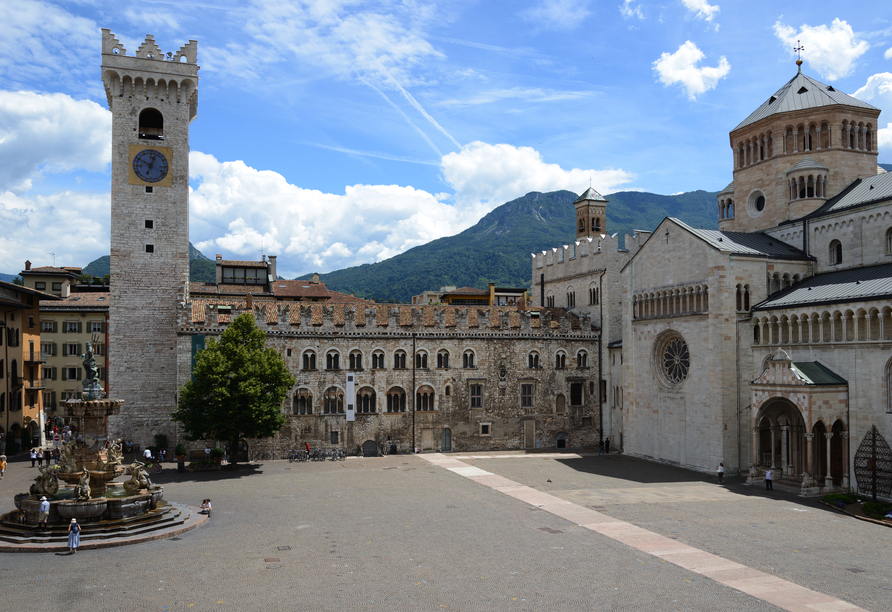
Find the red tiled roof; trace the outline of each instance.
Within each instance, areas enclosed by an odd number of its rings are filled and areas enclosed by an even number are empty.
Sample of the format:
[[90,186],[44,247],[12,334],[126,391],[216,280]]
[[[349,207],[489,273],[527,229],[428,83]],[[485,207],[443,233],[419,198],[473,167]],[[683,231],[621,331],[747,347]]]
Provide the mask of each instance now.
[[322,299],[329,298],[331,292],[325,287],[324,283],[314,283],[304,280],[275,280],[271,285],[273,294],[278,297],[292,297],[304,299]]
[[77,268],[78,272],[75,272],[71,269],[67,269],[50,266],[44,266],[40,267],[33,267],[29,270],[22,270],[19,275],[26,275],[34,273],[41,274],[71,275],[77,276],[80,270],[81,269]]
[[372,304],[376,302],[364,299],[331,290],[328,290],[331,302],[358,304]]
[[469,287],[463,287],[443,294],[444,296],[465,295],[489,295],[490,291]]
[[110,292],[83,292],[83,293],[71,293],[68,298],[59,298],[51,300],[40,300],[40,306],[41,310],[51,310],[58,309],[75,310],[79,308],[104,309],[109,308]]
[[261,261],[250,261],[228,260],[220,260],[216,262],[219,265],[237,267],[244,267],[267,268],[267,262]]

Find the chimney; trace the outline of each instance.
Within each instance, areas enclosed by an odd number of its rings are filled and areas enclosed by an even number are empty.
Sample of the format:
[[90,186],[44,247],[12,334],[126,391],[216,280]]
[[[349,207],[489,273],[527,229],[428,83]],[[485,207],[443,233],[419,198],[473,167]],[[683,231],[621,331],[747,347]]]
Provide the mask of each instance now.
[[215,259],[218,262],[222,260],[222,255],[220,254],[216,254]]
[[65,280],[62,284],[62,289],[61,298],[66,299],[70,297],[70,291],[71,287],[70,280]]
[[317,285],[320,281],[319,280],[319,275],[318,273],[314,273],[312,278],[312,282]]
[[27,271],[31,269],[31,262],[28,260],[26,260],[25,265],[25,270]]
[[269,255],[268,258],[269,263],[268,268],[268,272],[270,276],[270,282],[275,282],[277,279],[276,262],[277,256],[273,255]]

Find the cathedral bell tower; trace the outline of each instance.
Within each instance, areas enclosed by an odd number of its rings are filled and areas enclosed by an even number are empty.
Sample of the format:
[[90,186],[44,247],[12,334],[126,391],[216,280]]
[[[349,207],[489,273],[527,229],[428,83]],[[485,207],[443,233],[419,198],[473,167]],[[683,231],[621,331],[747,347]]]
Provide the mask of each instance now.
[[174,53],[163,53],[150,34],[132,56],[108,29],[103,29],[101,74],[112,119],[111,252],[109,323],[109,388],[112,395],[125,401],[120,417],[113,417],[109,424],[109,435],[127,435],[146,445],[156,433],[169,432],[169,415],[177,403],[177,304],[188,300],[189,254],[189,127],[197,112],[197,41],[192,40]]
[[606,226],[606,209],[607,199],[590,187],[574,202],[577,220],[577,239],[584,237],[593,237],[607,233]]

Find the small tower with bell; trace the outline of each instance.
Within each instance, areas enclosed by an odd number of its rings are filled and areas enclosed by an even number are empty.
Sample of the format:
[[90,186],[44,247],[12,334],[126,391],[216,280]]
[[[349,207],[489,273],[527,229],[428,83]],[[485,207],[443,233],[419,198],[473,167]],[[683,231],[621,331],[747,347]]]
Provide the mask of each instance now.
[[606,224],[606,205],[609,201],[590,186],[574,203],[576,209],[577,227],[577,239],[585,237],[593,237],[607,233]]

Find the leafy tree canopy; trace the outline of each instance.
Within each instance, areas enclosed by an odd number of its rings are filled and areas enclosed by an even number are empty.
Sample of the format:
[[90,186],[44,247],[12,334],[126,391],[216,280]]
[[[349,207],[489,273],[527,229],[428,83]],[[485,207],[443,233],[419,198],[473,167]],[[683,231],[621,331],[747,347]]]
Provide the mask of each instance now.
[[239,440],[243,438],[261,438],[274,436],[286,422],[280,408],[289,390],[297,380],[288,370],[284,361],[274,349],[265,347],[265,333],[257,327],[253,315],[246,313],[237,317],[222,334],[220,340],[209,339],[206,348],[197,354],[192,379],[181,388],[178,408],[172,415],[173,420],[182,424],[189,440],[213,439],[229,441],[234,462]]

